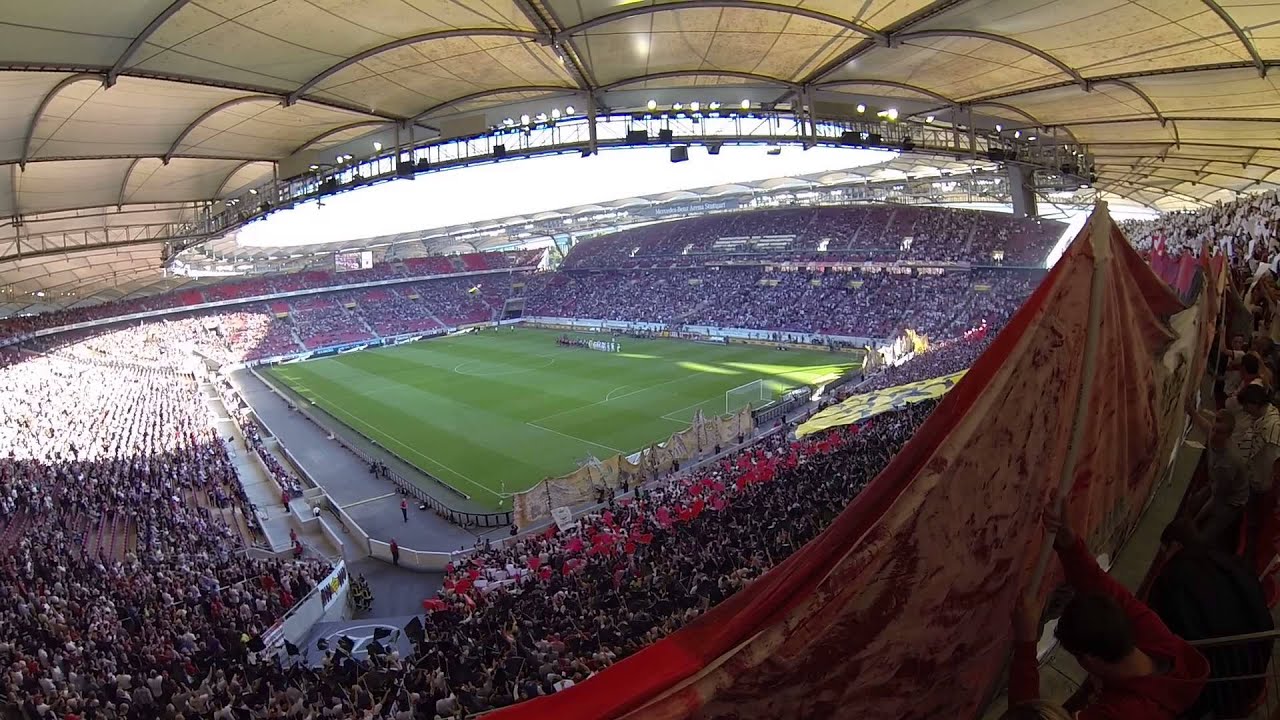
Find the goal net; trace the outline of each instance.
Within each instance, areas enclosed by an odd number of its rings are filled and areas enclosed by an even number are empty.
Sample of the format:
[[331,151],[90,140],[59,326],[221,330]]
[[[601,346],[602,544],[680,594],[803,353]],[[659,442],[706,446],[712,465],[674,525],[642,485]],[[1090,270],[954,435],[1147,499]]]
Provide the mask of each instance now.
[[725,400],[725,414],[730,414],[748,405],[757,409],[772,401],[773,397],[770,387],[761,379],[744,384],[726,391]]

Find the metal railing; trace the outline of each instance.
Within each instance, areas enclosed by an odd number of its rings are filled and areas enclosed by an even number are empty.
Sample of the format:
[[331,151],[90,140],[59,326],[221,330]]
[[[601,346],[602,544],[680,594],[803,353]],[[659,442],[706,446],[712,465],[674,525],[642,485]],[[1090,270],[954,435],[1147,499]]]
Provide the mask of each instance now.
[[1211,717],[1222,720],[1245,718],[1270,720],[1280,714],[1280,680],[1276,655],[1280,645],[1276,641],[1280,636],[1280,630],[1267,631],[1191,642],[1209,661],[1211,669],[1210,678],[1197,704],[1185,717]]

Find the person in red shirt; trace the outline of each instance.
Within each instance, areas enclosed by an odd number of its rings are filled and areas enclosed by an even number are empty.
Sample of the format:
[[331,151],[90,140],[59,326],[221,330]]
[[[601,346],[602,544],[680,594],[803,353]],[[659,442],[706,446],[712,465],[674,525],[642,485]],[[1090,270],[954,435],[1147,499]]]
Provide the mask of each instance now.
[[407,524],[407,512],[408,506],[407,499],[402,498],[400,504],[400,508],[402,512],[403,520]]
[[[1074,716],[1078,720],[1173,720],[1197,700],[1209,675],[1209,663],[1195,648],[1169,630],[1156,614],[1100,568],[1081,538],[1052,511],[1047,511],[1045,520],[1069,584],[1077,591],[1060,618],[1054,634],[1062,645],[1090,675],[1095,689],[1086,706]],[[1040,700],[1038,667],[1036,653],[1040,614],[1032,603],[1023,599],[1014,615],[1014,647],[1009,686],[1009,709],[1003,720],[1026,720],[1071,717],[1065,710]]]

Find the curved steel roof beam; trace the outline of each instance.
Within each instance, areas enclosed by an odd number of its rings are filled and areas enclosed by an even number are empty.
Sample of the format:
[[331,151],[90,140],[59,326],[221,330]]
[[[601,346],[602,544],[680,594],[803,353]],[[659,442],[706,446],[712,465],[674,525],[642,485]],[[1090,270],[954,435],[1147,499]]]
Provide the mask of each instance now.
[[161,159],[166,165],[174,157],[178,148],[190,133],[210,118],[222,111],[238,105],[250,102],[256,102],[269,101],[278,103],[282,102],[279,97],[271,95],[248,95],[226,101],[217,105],[203,113],[184,128],[174,141]]
[[139,35],[135,37],[127,48],[107,72],[105,83],[107,87],[114,85],[118,76],[132,57],[153,34],[166,22],[181,10],[191,0],[175,0],[148,24]]
[[1154,188],[1130,181],[1117,178],[1115,179],[1105,179],[1100,177],[1097,186],[1105,188],[1104,183],[1112,185],[1119,185],[1131,188],[1137,191],[1152,193],[1158,195],[1164,195],[1177,196],[1189,201],[1197,205],[1204,205],[1209,204],[1204,200],[1191,195],[1174,190],[1167,190],[1159,188]]
[[759,82],[770,85],[785,87],[794,90],[798,90],[800,85],[776,77],[747,72],[707,69],[705,70],[681,70],[653,73],[624,79],[600,86],[597,90],[602,92],[618,89],[628,85],[649,81],[702,75],[720,77],[730,77]]
[[[1149,155],[1122,153],[1109,153],[1104,150],[1100,152],[1091,150],[1091,155],[1098,161],[1106,162],[1105,158],[1122,158],[1132,160],[1151,158],[1157,159],[1161,162],[1172,160],[1204,162],[1204,167],[1214,164],[1222,164],[1234,166],[1242,164],[1236,161],[1193,155],[1179,155],[1173,158],[1159,158]],[[1280,170],[1280,166],[1254,162],[1250,162],[1246,164],[1254,167],[1265,168],[1269,171],[1268,176]],[[1174,166],[1174,169],[1186,169]]]
[[61,91],[75,83],[88,80],[94,80],[105,84],[106,80],[105,76],[93,73],[77,73],[64,78],[48,91],[37,106],[29,122],[24,139],[23,147],[19,162],[19,166],[24,169],[30,157],[31,144],[37,124],[52,101]]
[[313,145],[335,135],[357,128],[371,126],[385,126],[391,124],[384,121],[360,121],[333,128],[313,137],[290,152],[289,157],[307,149]]
[[820,90],[834,88],[844,85],[876,85],[901,89],[917,93],[951,106],[959,105],[958,102],[946,96],[919,86],[890,80],[866,79],[849,79],[832,81],[811,85],[812,89]]
[[797,6],[787,6],[756,0],[684,0],[683,2],[640,6],[600,16],[566,28],[555,36],[556,40],[573,36],[599,26],[634,17],[638,17],[656,13],[688,9],[717,8],[749,9],[780,13],[804,17],[831,24],[856,33],[885,42],[886,38],[883,34],[865,27],[858,23],[841,17]]
[[[15,219],[13,225],[18,225],[17,219],[22,217],[19,200],[19,166],[15,164],[10,166],[10,184],[12,217]],[[21,228],[15,228],[15,235],[21,235]]]
[[[1194,185],[1202,185],[1235,193],[1243,191],[1236,189],[1201,180],[1195,180],[1170,176],[1157,173],[1145,169],[1137,171],[1139,175],[1149,177],[1172,181],[1180,184],[1187,183]],[[1098,173],[1099,179],[1102,179],[1106,171]],[[1128,173],[1121,173],[1122,178]],[[1251,184],[1254,182],[1250,179]],[[1110,171],[1114,173],[1118,171]]]
[[1162,125],[1167,121],[1159,108],[1154,102],[1149,95],[1132,83],[1120,78],[1110,79],[1092,80],[1090,81],[1093,86],[1108,85],[1115,85],[1126,89],[1137,95],[1145,102]]
[[230,171],[219,184],[211,197],[214,199],[220,199],[228,184],[236,174],[245,168],[255,164],[268,163],[272,161],[260,161],[250,160],[239,164]]
[[[1227,62],[1196,65],[1155,70],[1149,70],[1087,78],[1087,83],[1094,84],[1111,80],[1130,80],[1144,78],[1195,73],[1247,69],[1256,67],[1252,62]],[[973,100],[997,100],[1067,87],[1077,83],[1069,81],[1060,81],[1023,89],[1006,91],[972,99]],[[1280,66],[1280,60],[1263,60],[1265,66]]]
[[981,31],[962,29],[933,29],[914,31],[891,36],[890,41],[891,47],[898,46],[901,42],[918,38],[943,37],[964,37],[978,39],[1005,44],[1041,58],[1072,78],[1074,82],[1087,89],[1087,81],[1079,72],[1051,54],[1045,51],[1018,40],[997,34]]
[[130,178],[135,168],[145,157],[137,157],[131,162],[123,176],[116,206],[117,210],[122,209],[124,202],[127,186]]
[[890,37],[967,1],[968,0],[935,0],[934,2],[882,29],[883,37],[872,40],[864,40],[812,72],[802,80],[802,84],[810,85],[821,81],[864,54],[877,47],[887,45]]
[[498,95],[520,92],[534,92],[582,94],[586,91],[579,88],[563,86],[551,86],[535,85],[537,86],[509,87],[486,90],[473,93],[454,99],[436,104],[414,115],[411,119],[412,123],[422,119],[439,110],[456,104]]
[[1035,127],[1046,128],[1060,128],[1071,140],[1077,144],[1081,144],[1069,127],[1061,124],[1048,124],[1040,120],[1033,115],[1014,106],[1005,103],[989,101],[971,103],[970,107],[994,107],[1008,111],[1026,119],[1033,123]]
[[1267,65],[1258,52],[1255,46],[1232,16],[1215,0],[1202,0],[1206,5],[1226,24],[1245,48],[1259,72],[1259,77],[1265,77],[1267,72]]
[[455,29],[426,33],[399,39],[371,48],[341,61],[321,71],[286,96],[285,105],[291,105],[297,102],[300,97],[321,82],[344,69],[380,54],[403,47],[429,41],[457,37],[514,37],[528,40],[549,39],[546,35],[534,31],[499,27],[495,28],[477,28]]

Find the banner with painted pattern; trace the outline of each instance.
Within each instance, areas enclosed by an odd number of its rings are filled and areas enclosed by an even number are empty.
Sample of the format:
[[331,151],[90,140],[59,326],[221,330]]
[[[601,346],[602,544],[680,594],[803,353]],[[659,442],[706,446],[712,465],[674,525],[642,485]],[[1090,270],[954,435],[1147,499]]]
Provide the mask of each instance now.
[[820,412],[797,429],[797,436],[801,437],[833,427],[853,424],[890,410],[900,409],[909,405],[941,397],[955,385],[966,372],[961,371],[949,375],[853,396],[838,404]]

